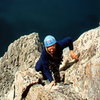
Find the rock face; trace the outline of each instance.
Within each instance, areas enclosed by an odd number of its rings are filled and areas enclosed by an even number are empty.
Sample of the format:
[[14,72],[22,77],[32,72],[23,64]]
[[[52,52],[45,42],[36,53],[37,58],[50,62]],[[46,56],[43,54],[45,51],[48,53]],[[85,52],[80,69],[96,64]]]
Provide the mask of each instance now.
[[3,100],[100,100],[100,27],[98,27],[82,34],[74,43],[74,48],[75,52],[80,52],[80,54],[79,61],[75,61],[70,58],[68,48],[64,49],[64,54],[63,52],[64,59],[61,66],[60,67],[61,73],[65,74],[64,83],[63,82],[59,83],[55,86],[53,86],[50,90],[48,87],[48,83],[49,82],[45,81],[47,85],[44,85],[42,79],[42,75],[37,72],[34,70],[34,66],[36,62],[40,55],[41,47],[41,43],[40,45],[38,34],[30,34],[32,35],[22,37],[9,46],[7,53],[0,59],[0,73],[3,77],[0,76],[0,86],[1,90],[0,91],[2,98],[5,93],[5,98],[0,99]]
[[68,81],[72,82],[74,87],[73,87],[76,92],[83,98],[89,100],[100,100],[100,27],[99,27],[95,29],[94,29],[84,33],[84,34],[81,35],[77,41],[75,41],[74,46],[75,46],[75,50],[80,52],[80,57],[79,61],[75,64],[73,64],[67,71],[66,69],[65,76],[65,84]]
[[[9,45],[8,50],[2,58],[0,58],[0,97],[7,93],[8,91],[11,87],[15,77],[15,73],[20,70],[20,71],[25,70],[29,68],[33,67],[39,56],[40,56],[41,44],[39,41],[39,37],[37,33],[33,33],[27,36],[23,36],[19,39],[15,41]],[[1,98],[0,100],[2,100]]]

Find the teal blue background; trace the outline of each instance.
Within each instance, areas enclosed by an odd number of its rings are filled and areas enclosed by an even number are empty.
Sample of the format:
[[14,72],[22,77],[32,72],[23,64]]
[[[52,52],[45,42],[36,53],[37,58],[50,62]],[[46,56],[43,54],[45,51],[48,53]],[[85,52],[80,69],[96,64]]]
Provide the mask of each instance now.
[[68,36],[72,36],[74,40],[78,38],[83,32],[96,27],[99,26],[100,18],[100,0],[0,0],[0,56],[2,56],[7,49],[8,45],[12,42],[20,37],[20,36],[32,33],[33,32],[38,32],[42,42],[45,36],[45,35],[50,34],[54,35],[57,40],[63,39],[64,37]]

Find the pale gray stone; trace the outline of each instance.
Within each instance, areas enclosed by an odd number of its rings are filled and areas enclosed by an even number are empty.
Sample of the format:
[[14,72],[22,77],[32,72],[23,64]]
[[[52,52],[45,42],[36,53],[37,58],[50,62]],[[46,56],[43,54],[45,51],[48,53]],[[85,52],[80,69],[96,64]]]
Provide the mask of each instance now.
[[41,44],[40,42],[38,33],[31,33],[33,34],[23,36],[19,38],[20,39],[14,41],[14,42],[10,44],[7,51],[4,55],[4,56],[0,58],[0,98],[5,94],[6,94],[11,87],[13,82],[14,82],[15,74],[18,71],[27,70],[27,69],[32,67],[33,68],[40,55],[41,48]]
[[[98,27],[98,28],[90,30],[82,34],[74,43],[74,50],[76,53],[80,53],[79,61],[74,60],[70,58],[69,53],[69,49],[65,47],[63,54],[63,61],[60,67],[61,78],[63,75],[64,79],[64,83],[62,82],[58,83],[50,89],[48,87],[49,82],[47,81],[42,80],[42,75],[38,72],[35,71],[34,66],[36,63],[41,53],[41,44],[39,41],[39,37],[36,33],[21,37],[21,38],[15,41],[8,48],[8,50],[3,57],[0,58],[0,75],[1,73],[0,80],[0,94],[1,100],[99,100],[100,98],[100,27]],[[46,84],[45,86],[43,83],[44,81]],[[2,98],[5,97],[5,99]]]

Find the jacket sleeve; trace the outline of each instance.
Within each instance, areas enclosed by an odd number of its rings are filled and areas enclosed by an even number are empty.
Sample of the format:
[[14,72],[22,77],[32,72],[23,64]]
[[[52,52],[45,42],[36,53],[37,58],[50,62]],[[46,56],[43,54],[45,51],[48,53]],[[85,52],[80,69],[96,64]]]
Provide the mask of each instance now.
[[50,82],[53,81],[52,73],[50,71],[48,63],[48,57],[46,53],[46,51],[43,51],[40,59],[42,66],[42,71],[43,73]]
[[42,55],[41,54],[40,58],[36,64],[35,68],[37,72],[38,71],[42,71],[43,75],[45,75],[45,76],[50,82],[53,81],[53,78],[48,65],[48,58],[45,50],[43,50]]
[[41,61],[41,57],[40,57],[35,66],[35,69],[37,72],[42,70]]
[[60,47],[64,48],[69,47],[70,50],[73,50],[73,39],[71,37],[67,37],[62,40],[57,42],[62,46]]
[[52,75],[49,69],[46,65],[43,65],[43,72],[46,77],[50,82],[53,81]]

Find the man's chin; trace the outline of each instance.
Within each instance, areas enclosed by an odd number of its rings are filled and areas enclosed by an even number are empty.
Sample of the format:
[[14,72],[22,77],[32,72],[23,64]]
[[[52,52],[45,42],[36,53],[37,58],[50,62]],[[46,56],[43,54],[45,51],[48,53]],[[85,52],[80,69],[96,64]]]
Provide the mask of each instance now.
[[50,52],[51,55],[55,54],[53,53],[55,52]]

